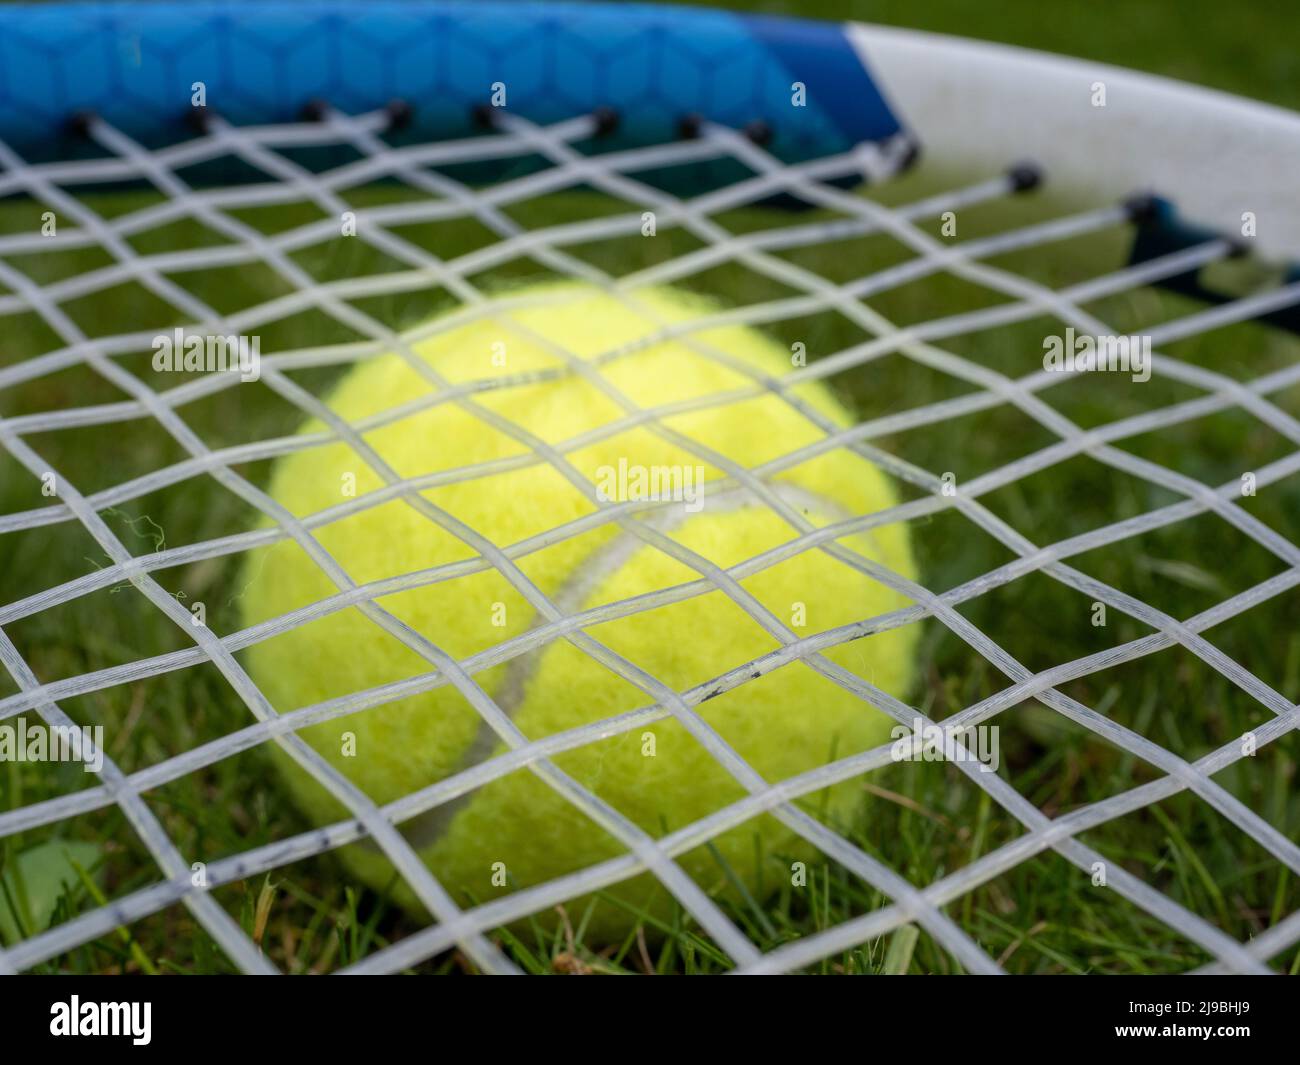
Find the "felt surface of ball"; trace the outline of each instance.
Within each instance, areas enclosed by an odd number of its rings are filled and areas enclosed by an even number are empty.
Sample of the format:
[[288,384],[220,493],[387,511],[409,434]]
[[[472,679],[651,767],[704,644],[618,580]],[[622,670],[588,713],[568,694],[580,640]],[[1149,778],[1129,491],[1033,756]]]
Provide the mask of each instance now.
[[[351,446],[338,441],[299,450],[277,461],[268,492],[303,521],[331,508],[344,516],[312,527],[313,536],[357,584],[418,575],[410,586],[390,585],[376,604],[458,661],[485,653],[543,624],[526,595],[456,533],[468,529],[510,553],[523,576],[567,615],[702,580],[700,572],[596,514],[609,503],[654,490],[653,471],[675,471],[678,487],[703,474],[700,491],[635,516],[714,566],[729,568],[800,539],[791,524],[746,489],[723,490],[726,471],[642,423],[608,427],[630,417],[618,395],[640,410],[667,407],[658,423],[748,470],[824,439],[826,432],[744,370],[777,379],[792,372],[790,353],[758,330],[728,324],[675,339],[639,343],[661,326],[717,311],[710,302],[663,288],[634,294],[651,312],[638,315],[613,296],[572,283],[521,290],[535,305],[434,330],[411,346],[453,396],[395,353],[367,360],[343,377],[326,402],[398,481],[412,482],[447,528],[400,494]],[[512,771],[402,827],[425,862],[460,905],[482,902],[625,853],[628,849],[527,768]],[[699,715],[770,783],[887,741],[893,720],[797,659],[697,705]],[[376,802],[388,803],[507,750],[464,694],[448,685],[310,726],[299,734]],[[744,796],[744,789],[682,725],[668,716],[554,756],[557,766],[651,835],[660,837]],[[431,672],[434,667],[355,606],[347,606],[248,648],[244,659],[252,677],[280,713]],[[678,601],[614,614],[584,631],[644,674],[682,693],[776,649],[781,643],[725,592],[711,589]],[[560,635],[534,650],[475,672],[473,678],[529,739],[538,739],[657,702]],[[801,638],[909,605],[909,600],[825,551],[804,548],[736,579],[779,622]],[[895,503],[892,487],[874,464],[835,446],[783,469],[764,483],[817,527]],[[754,893],[770,892],[816,852],[768,814],[677,858],[704,890],[729,891],[726,865]],[[338,587],[298,544],[285,540],[250,555],[241,605],[248,625],[337,595]],[[916,625],[829,647],[824,656],[888,692],[904,696],[912,678]],[[644,873],[607,890],[616,899],[570,901],[567,911],[597,938],[617,938],[643,913],[655,921],[670,915],[671,898]],[[906,529],[893,523],[836,542],[909,578],[916,576]],[[413,908],[419,904],[372,843],[340,852],[357,877]],[[297,804],[318,824],[347,817],[343,807],[272,744]],[[840,822],[859,810],[860,785],[853,782],[811,799],[809,808]],[[827,387],[811,381],[791,391],[840,427],[853,420]],[[538,443],[556,449],[590,488],[584,491],[535,450]],[[607,387],[571,368],[557,345],[589,365]],[[460,569],[429,582],[427,572],[458,561]],[[719,362],[691,348],[693,341],[722,353]],[[526,439],[512,439],[500,419],[522,428]]]

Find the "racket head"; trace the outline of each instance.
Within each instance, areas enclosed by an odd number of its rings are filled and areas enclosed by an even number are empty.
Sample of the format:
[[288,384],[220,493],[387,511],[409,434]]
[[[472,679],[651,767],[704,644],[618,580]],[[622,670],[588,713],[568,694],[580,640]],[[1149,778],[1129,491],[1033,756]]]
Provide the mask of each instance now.
[[[96,5],[0,10],[0,56],[12,77],[0,102],[0,139],[9,149],[0,189],[30,192],[33,173],[60,179],[150,181],[149,161],[225,155],[232,144],[328,146],[339,139],[329,117],[360,115],[390,148],[516,137],[577,120],[583,136],[545,141],[550,149],[574,139],[593,158],[715,135],[727,166],[654,185],[690,197],[735,185],[740,167],[769,168],[779,203],[841,209],[851,220],[915,240],[908,248],[933,265],[943,244],[919,241],[917,222],[850,205],[835,183],[849,177],[884,182],[921,153],[916,180],[998,182],[1005,192],[1029,183],[1014,161],[1032,158],[1036,176],[1075,200],[1132,214],[1123,204],[1135,190],[1151,189],[1176,206],[1189,239],[1160,246],[1136,267],[1218,240],[1237,240],[1245,210],[1258,215],[1258,248],[1287,260],[1298,249],[1296,218],[1279,175],[1296,173],[1297,119],[1274,109],[1109,68],[905,32],[669,9],[403,3],[329,6],[265,5],[238,12],[213,5]],[[1120,892],[1157,912],[1222,967],[1246,972],[1262,967],[1260,951],[1218,932],[1188,908],[1152,899],[1120,872]],[[706,906],[695,917],[751,972],[798,968],[838,948],[835,933],[761,956]],[[877,449],[868,453],[917,493],[906,516],[924,518],[947,506],[939,473]],[[372,968],[405,964],[458,941],[483,968],[502,968],[500,954],[473,930],[428,938],[369,963]],[[928,934],[969,969],[997,968],[932,902],[913,899]],[[37,962],[90,931],[29,939],[10,954],[20,966]],[[1030,404],[1041,382],[1009,386],[968,365],[966,381]],[[140,335],[41,352],[78,362],[92,349],[111,358]],[[234,933],[209,912],[205,919],[240,966],[260,964]],[[910,915],[894,904],[852,933],[867,936],[896,927]],[[1232,811],[1273,857],[1290,855],[1261,821]],[[997,795],[1036,832],[1049,826],[1003,789]],[[31,506],[9,525],[29,532],[55,516]],[[789,171],[830,157],[846,164],[810,180]],[[551,902],[573,884],[529,895],[513,917]],[[989,694],[971,704],[973,721],[1012,697]],[[885,350],[857,347],[840,361],[865,366]],[[954,371],[959,364],[913,344],[911,354]],[[504,82],[506,104],[493,120],[491,96],[495,82]],[[341,345],[327,356],[335,365],[366,352]],[[191,97],[202,81],[209,111],[196,115]],[[324,845],[345,843],[357,829],[337,826]],[[1063,700],[1051,708],[1104,726]],[[978,874],[991,877],[1008,868],[1005,853]],[[74,424],[32,418],[16,430]],[[144,909],[167,901],[157,893],[131,900]],[[992,640],[976,640],[984,659],[999,658]],[[112,421],[139,408],[80,415]],[[755,323],[777,327],[779,315],[758,310]],[[240,862],[218,863],[219,877],[236,875]],[[1251,690],[1277,711],[1275,695],[1254,685]],[[1105,108],[1093,105],[1098,81],[1107,87]],[[308,854],[313,840],[297,837],[292,853]],[[123,136],[143,150],[123,158]],[[87,519],[112,491],[78,514]],[[858,438],[869,449],[875,437],[868,427]],[[522,173],[480,175],[489,183]],[[31,169],[61,159],[66,169]],[[1190,488],[1170,476],[1161,488]],[[1290,942],[1284,930],[1264,945]],[[1038,290],[1039,311],[1052,301]],[[70,35],[87,46],[68,50]],[[256,859],[274,864],[268,847]],[[1102,593],[1078,579],[1079,591]]]

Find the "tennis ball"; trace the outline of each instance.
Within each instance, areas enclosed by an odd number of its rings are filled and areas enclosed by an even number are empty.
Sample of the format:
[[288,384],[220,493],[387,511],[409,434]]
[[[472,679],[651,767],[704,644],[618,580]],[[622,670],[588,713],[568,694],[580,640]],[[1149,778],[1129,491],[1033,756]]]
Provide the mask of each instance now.
[[[528,305],[496,317],[445,323],[412,349],[457,395],[451,396],[396,353],[366,361],[341,380],[327,404],[400,479],[413,482],[443,524],[397,493],[345,442],[312,445],[277,461],[268,493],[301,520],[349,503],[311,533],[357,583],[390,581],[376,602],[385,612],[460,661],[522,636],[543,622],[518,587],[455,533],[468,529],[510,553],[521,574],[567,615],[617,603],[631,607],[596,618],[584,631],[631,665],[619,674],[563,637],[474,673],[473,678],[531,741],[657,702],[625,677],[639,671],[683,693],[778,648],[780,642],[722,589],[662,602],[636,598],[702,581],[697,569],[612,522],[592,519],[611,500],[679,497],[635,515],[689,553],[725,569],[800,539],[798,531],[749,490],[723,491],[724,471],[625,409],[661,408],[658,424],[747,469],[825,440],[825,431],[783,397],[756,386],[751,372],[775,379],[791,371],[790,354],[758,330],[726,324],[677,339],[653,340],[655,330],[718,310],[700,298],[661,288],[638,292],[645,314],[592,287],[568,282],[513,292]],[[492,780],[402,827],[424,861],[459,903],[482,902],[625,853],[627,848],[526,767]],[[892,719],[797,659],[697,704],[701,718],[770,783],[887,741]],[[464,694],[448,684],[305,728],[300,735],[378,803],[387,803],[507,750]],[[746,794],[709,751],[677,721],[668,716],[555,755],[554,764],[654,837],[685,826]],[[281,713],[432,672],[433,666],[353,605],[253,645],[245,653],[251,676]],[[813,547],[738,576],[739,586],[796,635],[810,635],[907,605],[906,599],[837,558]],[[805,456],[766,479],[771,490],[816,527],[890,506],[895,494],[877,467],[840,447]],[[770,891],[811,848],[768,814],[678,858],[686,872],[708,891]],[[250,556],[242,604],[248,625],[321,601],[339,589],[300,547],[286,540]],[[616,938],[642,913],[654,919],[670,915],[671,898],[648,872],[568,908],[596,938]],[[826,657],[890,693],[904,695],[911,679],[915,625],[828,648]],[[915,575],[907,531],[896,523],[837,541],[909,578]],[[359,878],[420,913],[419,905],[372,842],[345,848],[342,858]],[[317,823],[348,816],[315,781],[273,746],[296,802]],[[825,385],[805,382],[792,393],[839,427],[852,422]],[[814,798],[818,816],[850,817],[858,791],[849,783]],[[564,456],[582,487],[536,451],[543,444]],[[573,372],[558,344],[598,377]],[[692,339],[722,354],[717,361],[692,348]]]

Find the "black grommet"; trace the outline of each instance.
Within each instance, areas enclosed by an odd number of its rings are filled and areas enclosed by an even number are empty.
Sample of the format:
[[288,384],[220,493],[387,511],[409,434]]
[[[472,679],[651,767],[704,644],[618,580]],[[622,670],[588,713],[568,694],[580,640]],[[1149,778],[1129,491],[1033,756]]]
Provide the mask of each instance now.
[[1154,194],[1147,192],[1141,192],[1131,196],[1123,202],[1123,207],[1131,222],[1140,225],[1151,222],[1156,218],[1158,211],[1158,201]]
[[477,103],[471,109],[471,116],[475,124],[481,128],[488,129],[495,129],[495,108],[485,103]]
[[678,135],[683,139],[697,139],[701,132],[704,120],[703,116],[697,113],[690,113],[680,119],[677,126]]
[[401,130],[407,128],[413,120],[414,108],[408,101],[399,98],[391,100],[385,107],[385,111],[389,119],[389,130]]
[[90,127],[97,117],[96,112],[89,110],[80,110],[71,115],[67,122],[67,130],[74,135],[85,138],[89,136]]
[[607,136],[617,129],[619,122],[619,114],[613,107],[602,106],[595,109],[592,114],[596,122],[595,136],[600,137]]
[[1033,190],[1043,183],[1043,171],[1039,165],[1030,161],[1022,161],[1009,168],[1008,173],[1013,193]]
[[198,106],[190,109],[185,118],[186,124],[192,129],[201,134],[208,132],[210,121],[214,114],[207,106]]
[[314,98],[307,101],[300,110],[299,115],[300,119],[305,122],[322,122],[330,109],[328,102],[319,98]]
[[773,140],[773,131],[770,125],[762,120],[754,120],[746,125],[743,132],[750,141],[759,146],[765,146]]
[[914,137],[907,136],[907,145],[899,162],[899,171],[906,171],[916,165],[922,154],[922,148],[919,140]]

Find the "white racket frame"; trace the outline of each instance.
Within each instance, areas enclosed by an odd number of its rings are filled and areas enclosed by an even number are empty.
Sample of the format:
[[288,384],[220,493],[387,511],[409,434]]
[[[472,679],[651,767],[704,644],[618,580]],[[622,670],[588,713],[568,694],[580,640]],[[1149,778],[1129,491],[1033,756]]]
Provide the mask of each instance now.
[[1254,213],[1257,251],[1268,257],[1300,260],[1300,115],[1271,105],[1124,68],[986,42],[864,24],[848,24],[846,34],[898,116],[919,137],[925,166],[939,172],[987,175],[1014,159],[1033,158],[1048,171],[1052,190],[1090,203],[1111,200],[1138,191],[1152,191],[1174,202],[1183,218],[1233,237],[1241,236],[1246,212]]

